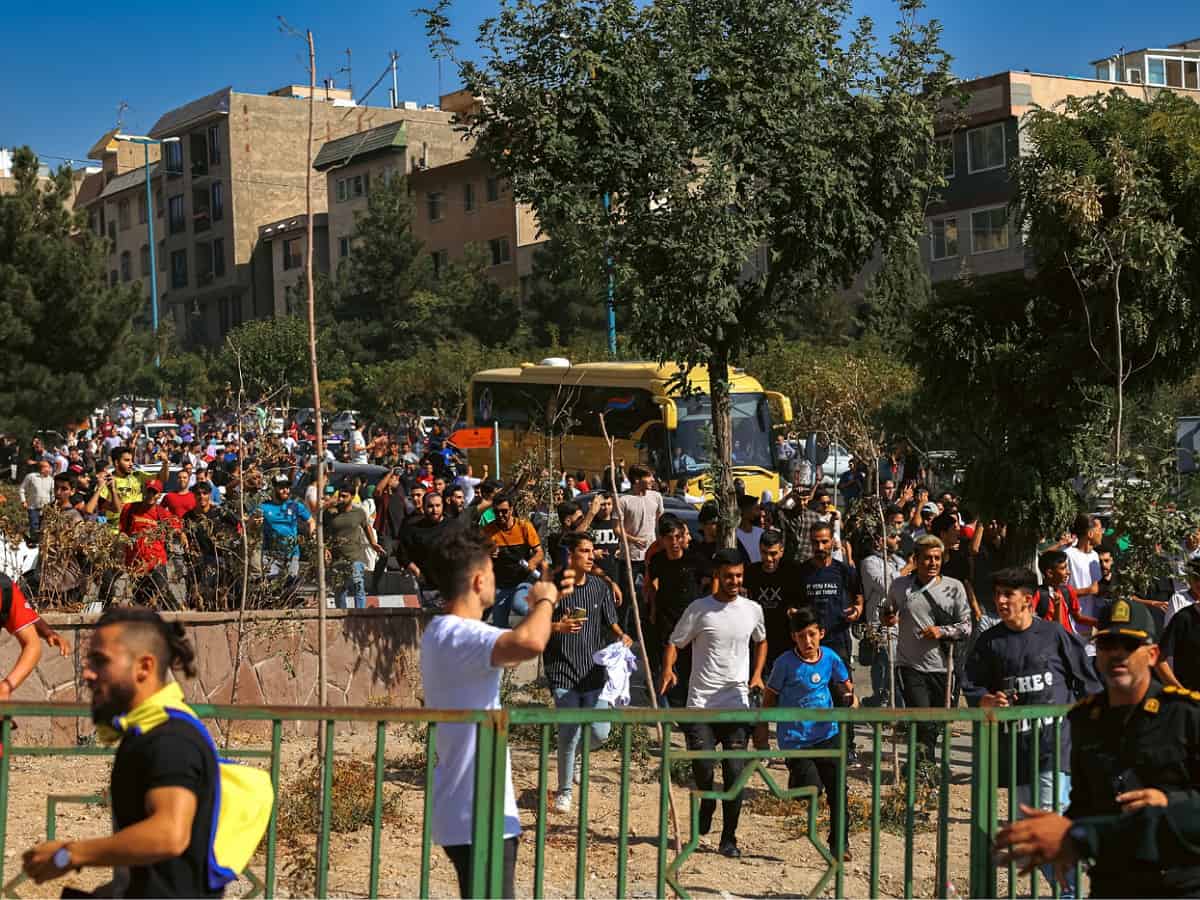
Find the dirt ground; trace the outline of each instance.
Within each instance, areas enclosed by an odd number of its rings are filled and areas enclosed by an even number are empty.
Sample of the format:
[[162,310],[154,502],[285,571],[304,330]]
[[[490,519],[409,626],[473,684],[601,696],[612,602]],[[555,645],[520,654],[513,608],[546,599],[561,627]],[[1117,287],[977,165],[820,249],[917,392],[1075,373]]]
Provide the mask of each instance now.
[[[740,860],[731,861],[715,853],[719,823],[684,866],[682,883],[693,896],[785,897],[806,895],[821,875],[821,859],[800,830],[794,808],[786,811],[757,780],[748,795],[739,829]],[[105,758],[20,758],[11,760],[11,791],[4,870],[6,884],[19,872],[21,852],[45,836],[47,794],[101,792],[107,783],[109,764]],[[415,896],[418,890],[422,801],[421,753],[400,729],[389,735],[386,790],[392,806],[384,827],[380,891],[383,896]],[[601,749],[593,755],[589,814],[588,895],[602,897],[614,895],[619,783],[617,753]],[[658,783],[631,780],[628,893],[635,897],[653,897],[655,890]],[[513,772],[524,831],[517,868],[518,894],[528,896],[532,890],[537,771],[536,752],[519,745],[513,747]],[[369,824],[352,833],[333,834],[330,871],[330,894],[349,897],[367,895],[371,833]],[[546,853],[546,896],[574,896],[577,814],[559,815],[550,808]],[[951,787],[950,875],[958,895],[967,896],[970,786],[963,772]],[[281,841],[277,891],[282,896],[310,895],[313,837],[304,835],[296,842]],[[57,830],[62,839],[104,834],[110,828],[107,809],[68,805],[60,807]],[[880,896],[903,896],[904,840],[899,834],[884,832],[880,840]],[[866,829],[851,833],[845,887],[847,897],[868,895],[869,837]],[[914,835],[915,895],[933,895],[936,835],[929,829]],[[314,746],[310,738],[287,741],[282,769],[285,789],[312,760]],[[95,872],[76,875],[56,884],[37,887],[27,883],[16,888],[21,897],[58,897],[63,883],[90,889],[107,878]],[[436,897],[457,896],[452,866],[440,850],[434,848],[431,890]],[[338,756],[370,761],[373,741],[366,736],[345,735],[337,740]],[[851,791],[863,811],[870,794],[864,768],[852,770]],[[687,790],[673,788],[682,828],[687,832]],[[226,893],[238,897],[250,889],[242,879]],[[782,784],[787,770],[778,761],[770,771]],[[549,777],[553,785],[555,760],[552,752]],[[640,766],[641,777],[650,777],[647,766]]]

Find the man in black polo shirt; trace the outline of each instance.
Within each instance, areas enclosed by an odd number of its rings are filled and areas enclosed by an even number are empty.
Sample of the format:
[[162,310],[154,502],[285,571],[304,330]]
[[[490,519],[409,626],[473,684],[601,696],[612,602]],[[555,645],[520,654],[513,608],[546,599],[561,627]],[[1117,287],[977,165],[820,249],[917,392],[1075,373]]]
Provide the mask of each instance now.
[[191,678],[195,675],[193,652],[179,623],[166,624],[154,609],[115,606],[98,620],[82,675],[92,694],[92,714],[101,734],[121,735],[110,779],[114,835],[78,841],[46,841],[24,853],[24,872],[38,884],[84,867],[113,867],[114,879],[104,895],[131,897],[219,897],[224,888],[209,888],[209,850],[219,766],[212,746],[192,723],[165,716],[165,706],[184,702],[178,683],[166,681],[169,670],[176,669]]
[[1171,618],[1160,642],[1161,658],[1156,667],[1156,671],[1163,683],[1192,690],[1200,690],[1200,560],[1191,560],[1185,569],[1188,585],[1188,595],[1194,602],[1184,607]]

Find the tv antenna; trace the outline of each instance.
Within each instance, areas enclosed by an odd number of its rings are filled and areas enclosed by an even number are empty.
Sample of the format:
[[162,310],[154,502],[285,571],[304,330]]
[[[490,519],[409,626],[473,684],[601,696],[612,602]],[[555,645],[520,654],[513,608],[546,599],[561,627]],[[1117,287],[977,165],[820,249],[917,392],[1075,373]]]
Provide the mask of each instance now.
[[337,73],[346,73],[347,77],[347,88],[352,98],[354,94],[352,78],[352,50],[348,48],[344,51],[347,59],[346,65],[337,69]]

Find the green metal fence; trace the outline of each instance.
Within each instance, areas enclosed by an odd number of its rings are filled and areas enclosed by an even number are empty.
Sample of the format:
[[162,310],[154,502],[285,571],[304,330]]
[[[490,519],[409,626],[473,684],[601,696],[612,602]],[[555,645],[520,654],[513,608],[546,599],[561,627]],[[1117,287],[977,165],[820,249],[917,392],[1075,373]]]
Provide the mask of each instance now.
[[[1060,735],[1065,707],[1023,707],[999,710],[846,710],[654,710],[638,708],[591,710],[520,707],[489,711],[390,710],[379,708],[241,707],[195,705],[200,717],[230,722],[270,722],[270,745],[232,747],[227,755],[266,763],[278,789],[285,723],[324,723],[327,733],[322,770],[323,796],[331,797],[338,726],[355,723],[374,726],[374,795],[368,883],[359,889],[379,897],[384,804],[385,755],[390,724],[426,725],[419,893],[430,894],[432,797],[437,732],[445,723],[474,723],[477,729],[471,895],[498,897],[502,893],[506,758],[513,730],[534,731],[537,760],[537,798],[533,829],[533,896],[545,896],[548,802],[552,730],[563,724],[613,723],[609,744],[618,752],[619,804],[615,873],[616,896],[628,896],[630,800],[635,729],[662,725],[666,740],[655,738],[652,751],[658,784],[655,895],[686,897],[686,863],[699,844],[698,809],[701,798],[726,799],[757,781],[777,798],[799,800],[807,809],[806,835],[826,867],[810,894],[845,896],[845,827],[834,837],[836,847],[825,847],[817,833],[817,799],[814,787],[783,788],[766,765],[772,759],[822,756],[837,760],[837,785],[826,795],[847,822],[843,787],[848,776],[846,758],[849,725],[870,733],[869,750],[860,756],[869,799],[869,893],[880,894],[883,787],[891,771],[889,729],[903,727],[901,781],[905,786],[903,896],[915,895],[914,835],[917,818],[933,811],[918,810],[917,783],[926,773],[918,772],[917,725],[933,726],[940,732],[938,758],[926,764],[937,772],[935,881],[937,897],[952,893],[950,831],[953,824],[969,829],[968,894],[975,897],[996,897],[998,873],[992,861],[992,840],[1005,805],[1010,821],[1016,808],[1015,798],[1002,805],[1000,741],[1008,742],[1007,784],[1016,783],[1018,729],[1032,732],[1034,749],[1043,727]],[[756,724],[799,720],[842,722],[839,747],[825,750],[686,750],[673,737],[692,723]],[[11,746],[12,721],[37,718],[90,718],[90,710],[83,705],[0,703],[0,860],[4,859],[8,822],[11,759],[23,757],[111,755],[111,749],[92,746]],[[675,787],[675,798],[687,812],[681,849],[674,851],[668,809],[673,763],[737,757],[747,762],[737,782],[706,793]],[[581,779],[577,795],[574,895],[587,896],[589,869],[589,793],[594,753],[586,732],[579,744]],[[246,873],[254,890],[248,896],[275,896],[278,857],[277,822],[273,814],[261,856]],[[952,753],[969,753],[970,804],[968,822],[951,822]],[[331,803],[322,803],[315,862],[317,896],[329,895]],[[47,837],[55,836],[57,807],[65,803],[98,803],[102,796],[53,794],[47,800]],[[19,853],[2,874],[3,896],[15,896],[21,881]],[[1046,886],[1036,871],[1029,876],[1027,893],[1059,895],[1058,885]],[[1014,865],[1008,865],[1006,895],[1015,898],[1021,886]],[[970,727],[969,746],[952,746],[954,724]],[[1030,761],[1032,783],[1038,784],[1039,764],[1035,750]],[[1054,772],[1063,771],[1055,741]]]

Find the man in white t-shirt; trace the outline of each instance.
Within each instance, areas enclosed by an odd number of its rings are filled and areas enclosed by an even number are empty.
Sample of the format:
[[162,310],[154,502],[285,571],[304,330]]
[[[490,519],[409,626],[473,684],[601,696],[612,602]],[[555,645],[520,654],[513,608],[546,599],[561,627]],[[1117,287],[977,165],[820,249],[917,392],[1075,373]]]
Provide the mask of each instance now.
[[[718,587],[715,593],[691,602],[670,635],[664,654],[658,694],[665,695],[678,680],[674,668],[679,649],[690,645],[693,649],[687,704],[688,708],[750,709],[750,690],[763,690],[763,671],[767,655],[766,632],[762,607],[742,594],[744,567],[739,550],[726,547],[713,555]],[[688,749],[712,751],[719,743],[724,751],[745,751],[751,729],[746,723],[701,723],[685,726]],[[722,802],[723,817],[719,853],[730,858],[741,857],[735,838],[742,801],[740,796]],[[712,791],[714,783],[714,761],[694,760],[693,776],[699,791]],[[723,784],[726,789],[735,783],[744,766],[744,760],[722,759]],[[702,835],[710,831],[716,801],[704,798],[700,806],[699,830]],[[754,643],[753,667],[751,661],[750,642]]]
[[[545,577],[531,588],[527,596],[529,613],[517,627],[504,630],[482,622],[483,612],[495,602],[495,579],[492,566],[493,543],[476,530],[460,530],[433,548],[429,575],[442,594],[445,612],[427,626],[421,644],[421,665],[425,707],[432,709],[500,709],[499,687],[503,669],[540,656],[550,638],[552,617],[557,603],[573,591],[573,576],[569,571],[560,576],[561,590]],[[471,871],[476,745],[475,723],[439,723],[434,751],[437,755],[432,802],[432,841],[445,849],[456,870],[461,897],[484,896],[486,874]],[[505,758],[503,897],[514,897],[514,874],[520,827],[511,773],[511,758]]]
[[[1076,545],[1063,548],[1068,558],[1069,582],[1079,597],[1081,614],[1098,619],[1101,602],[1099,596],[1102,573],[1097,549],[1103,540],[1103,525],[1099,518],[1084,514],[1076,517],[1071,529],[1076,538]],[[1084,640],[1089,656],[1094,656],[1095,648],[1091,641],[1093,626],[1072,622],[1075,631]]]
[[350,432],[350,438],[349,457],[350,461],[356,464],[368,464],[368,459],[367,442],[359,424],[356,420]]

